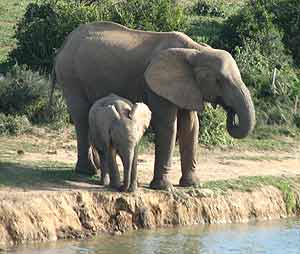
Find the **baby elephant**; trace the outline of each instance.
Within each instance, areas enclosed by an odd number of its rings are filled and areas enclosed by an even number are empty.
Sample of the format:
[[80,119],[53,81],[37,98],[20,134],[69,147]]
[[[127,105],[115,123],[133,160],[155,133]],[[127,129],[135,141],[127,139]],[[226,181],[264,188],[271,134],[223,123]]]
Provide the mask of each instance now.
[[[151,112],[147,106],[143,103],[132,103],[124,98],[114,94],[110,94],[110,95],[96,101],[91,108],[89,114],[89,140],[92,147],[100,154],[101,184],[108,184],[108,173],[110,180],[110,186],[114,188],[118,188],[122,191],[135,191],[137,187],[137,174],[136,170],[137,164],[137,146],[146,129],[149,125],[151,117]],[[116,154],[118,154],[121,158],[124,170],[124,184],[120,187],[120,176],[116,160]],[[93,154],[91,151],[89,155]]]

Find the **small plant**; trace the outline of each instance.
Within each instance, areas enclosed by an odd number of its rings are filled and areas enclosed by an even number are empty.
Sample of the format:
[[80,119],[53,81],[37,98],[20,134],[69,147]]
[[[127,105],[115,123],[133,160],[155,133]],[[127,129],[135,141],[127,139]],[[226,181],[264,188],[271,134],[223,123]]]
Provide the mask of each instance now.
[[198,0],[194,5],[192,9],[192,12],[197,15],[204,16],[210,16],[221,17],[225,17],[225,14],[223,10],[222,9],[223,5],[217,2],[213,2],[205,0]]
[[24,116],[20,116],[6,115],[2,113],[0,113],[0,135],[18,135],[26,132],[30,130],[31,130],[31,125],[27,117],[23,115]]
[[199,141],[201,144],[208,145],[223,145],[232,144],[233,140],[229,135],[227,132],[226,127],[226,113],[219,108],[215,109],[211,106],[209,105],[205,107],[205,111],[200,115],[200,134]]

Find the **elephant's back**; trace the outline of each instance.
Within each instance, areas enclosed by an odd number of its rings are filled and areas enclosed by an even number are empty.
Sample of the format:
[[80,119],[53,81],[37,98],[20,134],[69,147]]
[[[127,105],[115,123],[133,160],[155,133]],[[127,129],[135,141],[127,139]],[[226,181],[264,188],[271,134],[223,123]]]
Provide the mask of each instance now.
[[115,121],[119,118],[116,114],[114,109],[110,106],[102,106],[102,104],[97,101],[95,102],[91,108],[89,112],[88,120],[89,122],[89,134],[90,142],[91,142],[99,148],[103,146],[104,145],[108,145],[110,141],[109,135],[109,131],[113,121]]
[[133,104],[128,100],[115,94],[109,94],[111,95],[102,98],[96,101],[93,106],[94,107],[96,108],[95,111],[98,108],[114,106],[117,112],[119,113],[120,117],[129,117],[129,114],[132,109]]
[[[58,62],[62,69],[67,70],[62,73],[62,83],[72,83],[83,88],[87,88],[85,92],[90,101],[94,101],[98,98],[108,95],[110,93],[114,93],[132,100],[138,100],[143,89],[144,81],[143,74],[148,64],[148,60],[155,49],[160,46],[162,39],[160,33],[145,32],[129,29],[123,26],[110,22],[96,22],[80,26],[69,35],[64,45],[57,58]],[[77,78],[74,82],[64,82],[68,79],[73,79]],[[67,73],[71,73],[67,78]]]

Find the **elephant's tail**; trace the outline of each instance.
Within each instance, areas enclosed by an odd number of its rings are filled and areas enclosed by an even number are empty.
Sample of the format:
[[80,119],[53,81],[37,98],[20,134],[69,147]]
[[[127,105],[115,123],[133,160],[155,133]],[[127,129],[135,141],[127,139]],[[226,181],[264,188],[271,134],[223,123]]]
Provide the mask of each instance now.
[[88,158],[90,161],[95,170],[98,170],[98,166],[97,168],[95,161],[95,156],[97,152],[94,146],[92,145],[90,145],[88,152]]
[[49,94],[48,111],[49,112],[51,112],[51,109],[53,101],[53,96],[56,83],[57,82],[55,68],[55,62],[54,64],[51,75],[50,89]]

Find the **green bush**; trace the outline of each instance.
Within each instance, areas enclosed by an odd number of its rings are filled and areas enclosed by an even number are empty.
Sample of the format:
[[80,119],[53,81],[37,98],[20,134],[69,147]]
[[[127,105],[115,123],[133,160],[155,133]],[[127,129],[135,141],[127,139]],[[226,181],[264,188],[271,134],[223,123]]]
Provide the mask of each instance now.
[[282,36],[276,26],[272,22],[272,15],[267,10],[263,0],[259,0],[254,4],[249,3],[242,8],[237,14],[233,15],[226,20],[224,24],[224,28],[220,35],[221,43],[224,45],[220,45],[232,53],[237,46],[243,46],[245,42],[250,41],[255,41],[266,48],[278,44],[278,39],[280,43]]
[[236,14],[231,16],[225,23],[224,28],[220,36],[222,41],[219,45],[232,52],[236,46],[243,46],[244,42],[250,40],[254,40],[268,50],[270,49],[277,50],[281,58],[285,50],[291,51],[296,63],[300,64],[300,1],[296,0],[258,0],[256,1],[250,1]]
[[18,22],[16,32],[17,47],[11,52],[10,57],[19,64],[25,64],[35,70],[42,70],[51,71],[53,61],[55,54],[68,34],[80,24],[103,20],[110,21],[114,21],[132,28],[144,29],[145,30],[164,31],[177,30],[184,26],[185,20],[182,7],[173,4],[173,0],[126,0],[117,2],[109,0],[100,1],[95,3],[88,4],[73,0],[68,1],[58,0],[47,0],[34,3],[28,5],[26,12],[22,19]]
[[9,56],[19,64],[25,64],[36,70],[44,69],[48,71],[52,68],[52,64],[56,51],[61,45],[67,34],[80,24],[89,22],[101,19],[99,11],[93,6],[88,6],[76,2],[76,1],[47,0],[29,4],[23,17],[17,24],[16,29],[16,36],[17,43],[16,47]]
[[48,92],[50,84],[49,79],[36,72],[31,72],[28,68],[19,66],[14,66],[0,82],[0,111],[8,115],[24,115],[33,123],[38,123],[53,122],[55,121],[64,123],[68,122],[68,114],[64,103],[62,97],[59,92],[56,92],[54,96],[57,102],[53,105],[53,109],[50,116],[48,112]]
[[120,1],[112,6],[111,11],[111,15],[110,20],[124,25],[131,28],[144,30],[159,31],[167,31],[182,30],[185,26],[186,17],[185,17],[183,8],[180,6],[175,4],[173,0],[123,0],[125,1]]
[[[243,48],[236,48],[235,57],[241,72],[244,81],[251,90],[256,108],[257,116],[257,125],[264,124],[294,124],[294,116],[293,114],[297,95],[300,93],[300,81],[298,76],[293,68],[288,63],[283,61],[279,67],[279,59],[273,58],[262,53],[264,51],[258,43],[248,41]],[[273,81],[273,75],[276,67],[276,78],[274,83]]]
[[5,78],[0,81],[0,95],[1,99],[0,104],[0,110],[8,114],[21,114],[19,115],[27,114],[30,118],[31,113],[30,109],[31,105],[39,103],[40,98],[45,97],[47,92],[48,82],[49,81],[35,72],[33,72],[23,67],[15,66],[7,73]]
[[[220,35],[221,40],[220,45],[230,51],[234,55],[242,74],[243,79],[252,92],[256,108],[257,116],[257,125],[264,124],[272,124],[291,125],[295,124],[294,110],[296,97],[300,92],[300,80],[293,66],[293,59],[285,43],[286,33],[279,21],[281,16],[284,16],[283,7],[278,7],[285,2],[292,2],[289,0],[258,0],[254,2],[250,2],[239,12],[228,19]],[[277,73],[275,81],[273,83],[273,75],[276,68]]]
[[20,116],[6,115],[2,113],[0,113],[0,135],[16,135],[24,133],[30,130],[31,130],[31,125],[27,117],[23,115],[24,116]]
[[187,5],[187,12],[194,15],[203,16],[213,17],[226,18],[237,12],[244,4],[244,2],[243,1],[239,1],[217,0],[195,0],[189,2],[194,2]]
[[273,14],[273,23],[277,25],[284,33],[283,40],[287,48],[291,50],[293,56],[296,64],[300,65],[300,0],[272,0],[267,7],[268,11]]
[[200,115],[200,130],[199,141],[201,144],[208,145],[221,145],[232,144],[233,140],[229,135],[227,132],[226,127],[226,117],[227,117],[225,112],[219,108],[215,109],[212,106],[208,105],[205,108],[204,112]]

